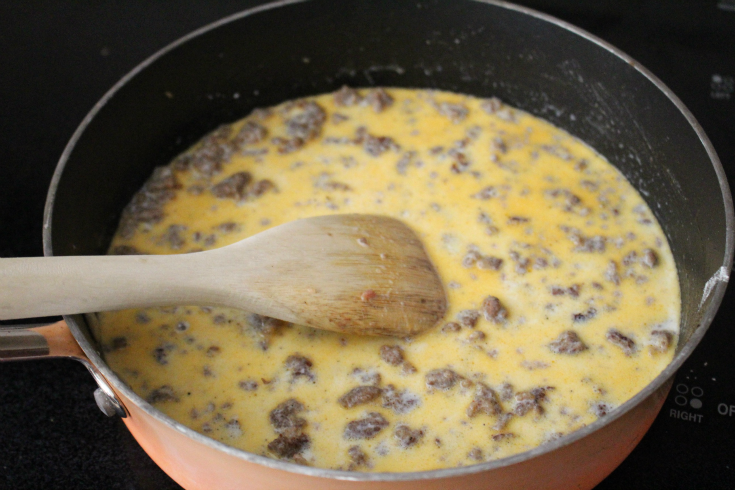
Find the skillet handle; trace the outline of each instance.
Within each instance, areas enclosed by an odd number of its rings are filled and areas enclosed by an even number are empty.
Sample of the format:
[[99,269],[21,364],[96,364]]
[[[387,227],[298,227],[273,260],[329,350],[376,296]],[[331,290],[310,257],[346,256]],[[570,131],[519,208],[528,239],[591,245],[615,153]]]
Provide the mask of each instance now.
[[53,358],[65,357],[86,360],[86,356],[73,337],[64,321],[60,321],[50,325],[21,327],[0,327],[0,361],[17,360],[28,360],[48,357]]
[[48,358],[70,358],[81,362],[93,376],[99,387],[94,393],[95,401],[102,412],[108,416],[116,415],[124,418],[128,415],[126,409],[108,383],[91,362],[74,338],[64,320],[49,325],[33,326],[0,327],[0,362],[5,361],[28,360]]

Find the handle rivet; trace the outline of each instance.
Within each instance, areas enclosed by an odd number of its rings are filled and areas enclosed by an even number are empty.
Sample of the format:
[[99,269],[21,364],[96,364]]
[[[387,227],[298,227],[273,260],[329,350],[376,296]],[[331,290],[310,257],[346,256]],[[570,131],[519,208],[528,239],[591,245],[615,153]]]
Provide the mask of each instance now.
[[109,417],[118,416],[124,417],[125,414],[121,407],[104,392],[101,388],[97,388],[94,392],[94,396],[96,403],[98,407],[102,412],[104,414]]

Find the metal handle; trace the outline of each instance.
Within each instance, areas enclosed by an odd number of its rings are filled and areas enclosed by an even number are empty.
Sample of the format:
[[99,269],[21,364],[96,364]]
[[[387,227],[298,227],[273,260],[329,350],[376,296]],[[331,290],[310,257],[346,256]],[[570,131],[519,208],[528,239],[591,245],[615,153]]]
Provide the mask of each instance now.
[[128,415],[124,406],[106,380],[90,361],[74,338],[65,322],[60,321],[49,325],[29,325],[10,327],[0,327],[0,362],[52,358],[72,358],[82,363],[92,375],[99,387],[95,392],[95,399],[100,409],[106,415],[111,416],[116,415],[124,418]]
[[73,337],[64,321],[60,321],[50,325],[27,325],[11,327],[0,327],[0,361],[15,360],[28,360],[48,357],[50,358],[69,357],[77,359],[87,358]]
[[32,330],[28,330],[21,328],[14,328],[10,329],[0,329],[0,359],[5,360],[21,360],[49,356],[50,350],[47,340],[43,335]]

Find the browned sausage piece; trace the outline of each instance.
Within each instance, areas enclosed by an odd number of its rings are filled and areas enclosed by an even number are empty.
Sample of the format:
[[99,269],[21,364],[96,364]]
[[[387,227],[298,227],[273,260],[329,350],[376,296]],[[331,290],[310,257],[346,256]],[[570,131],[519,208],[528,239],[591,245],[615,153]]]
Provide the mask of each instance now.
[[270,422],[276,432],[280,433],[287,432],[293,432],[302,428],[307,424],[306,420],[296,415],[304,410],[304,405],[296,399],[291,398],[283,402],[270,412],[269,417]]
[[393,410],[395,413],[400,414],[408,413],[420,404],[420,397],[417,395],[406,390],[398,391],[394,385],[387,385],[385,389],[383,389],[383,407]]
[[479,448],[474,448],[467,454],[468,458],[477,461],[482,461],[483,459],[483,453],[481,449]]
[[234,138],[233,141],[237,146],[242,147],[249,145],[258,143],[265,139],[267,135],[267,129],[261,125],[253,121],[247,121]]
[[350,408],[367,403],[379,397],[382,393],[382,389],[375,386],[360,386],[355,388],[354,388],[338,399],[338,403],[345,408]]
[[362,98],[358,91],[356,89],[349,87],[345,85],[333,95],[334,103],[338,106],[351,106],[359,104],[361,102]]
[[371,106],[374,112],[379,113],[392,106],[394,101],[393,97],[382,88],[377,88],[375,89],[371,89],[363,99],[362,103]]
[[221,199],[239,199],[243,197],[245,187],[252,179],[252,175],[248,172],[238,172],[224,179],[212,187],[211,191],[214,196]]
[[650,347],[653,351],[662,353],[667,351],[670,347],[674,337],[673,333],[669,331],[665,330],[652,330],[650,337]]
[[466,268],[470,268],[476,264],[476,262],[482,258],[482,256],[479,251],[473,248],[468,251],[462,260],[462,266]]
[[591,407],[591,411],[596,415],[600,417],[606,416],[614,407],[608,403],[604,402],[597,402]]
[[426,381],[426,385],[430,388],[438,389],[444,391],[448,391],[459,381],[465,379],[450,369],[444,368],[442,369],[435,369],[428,372],[425,377]]
[[498,431],[503,430],[508,424],[515,414],[512,413],[505,413],[498,416],[496,422],[491,429]]
[[400,148],[393,139],[387,136],[375,136],[368,134],[364,137],[363,149],[370,155],[376,157],[389,150],[394,149],[398,149]]
[[412,429],[403,423],[395,428],[394,435],[398,441],[399,447],[406,449],[419,443],[424,436],[424,431],[420,429]]
[[494,323],[499,324],[503,323],[508,318],[508,312],[497,297],[493,296],[488,296],[483,301],[481,310],[485,319]]
[[618,271],[618,267],[616,262],[611,260],[608,264],[604,274],[605,279],[611,282],[616,285],[619,285],[621,280]]
[[500,386],[499,391],[500,399],[503,401],[507,401],[511,400],[514,395],[514,390],[512,385],[506,382]]
[[577,323],[581,322],[585,322],[592,319],[597,315],[597,310],[593,307],[589,307],[585,312],[575,313],[572,316],[573,322]]
[[185,245],[186,241],[183,232],[187,230],[187,226],[178,224],[171,224],[167,229],[165,233],[163,234],[162,239],[164,242],[168,243],[171,248],[175,250],[179,250]]
[[481,103],[481,108],[487,113],[491,115],[494,114],[503,107],[503,103],[497,97],[493,97],[485,100]]
[[369,412],[364,418],[355,420],[348,423],[344,431],[344,437],[347,439],[370,439],[376,436],[381,431],[389,425],[389,422],[380,414],[376,412]]
[[182,155],[176,158],[173,163],[174,169],[184,171],[193,168],[201,175],[207,177],[211,177],[221,172],[222,164],[229,161],[234,149],[228,139],[231,132],[231,126],[227,125],[223,125],[205,137],[197,148]]
[[498,190],[493,186],[487,186],[471,196],[473,198],[483,200],[488,200],[499,196]]
[[623,265],[627,267],[628,266],[634,265],[638,260],[637,253],[636,251],[631,251],[623,257],[622,262]]
[[322,127],[326,120],[326,113],[323,108],[313,101],[302,101],[293,105],[289,113],[296,113],[286,120],[286,128],[288,135],[294,138],[299,138],[305,142],[318,137],[321,132]]
[[479,413],[483,413],[489,415],[498,415],[502,413],[502,408],[499,402],[496,392],[491,388],[483,383],[478,383],[477,386],[474,400],[469,405],[466,412],[468,417],[473,417]]
[[380,349],[380,355],[383,360],[394,366],[402,366],[404,374],[411,374],[416,372],[416,368],[404,358],[403,350],[400,346],[394,345],[395,346],[383,345]]
[[348,455],[352,461],[352,464],[349,466],[353,469],[356,467],[369,466],[369,459],[367,455],[360,447],[355,445],[356,446],[351,446],[348,450]]
[[171,343],[165,343],[154,349],[153,356],[158,363],[162,365],[168,364],[168,357],[169,353],[175,349],[175,345]]
[[549,347],[552,352],[559,354],[575,354],[588,349],[588,348],[581,340],[576,332],[571,329],[560,334],[558,338],[550,343],[549,342]]
[[459,323],[467,327],[474,328],[477,323],[480,315],[478,311],[474,310],[463,310],[457,313],[456,317]]
[[606,339],[613,344],[621,348],[627,357],[634,353],[636,349],[636,345],[634,341],[630,338],[624,335],[616,329],[610,328],[606,334]]
[[442,327],[441,331],[445,333],[450,333],[457,332],[461,330],[461,326],[456,322],[449,322]]
[[256,198],[259,197],[267,192],[275,189],[275,184],[270,180],[266,179],[262,179],[262,180],[255,182],[247,192],[248,195]]
[[642,265],[649,268],[652,268],[657,266],[659,262],[658,256],[654,250],[648,248],[643,251],[642,256],[640,260]]
[[147,398],[146,396],[146,401],[151,404],[155,404],[161,402],[178,402],[179,398],[176,394],[172,387],[168,385],[164,385],[150,392]]
[[465,106],[461,104],[442,102],[437,107],[439,113],[444,116],[449,118],[453,123],[458,123],[465,119],[469,113],[469,109]]
[[403,349],[399,346],[396,345],[392,346],[388,345],[384,345],[380,347],[380,357],[386,362],[391,365],[395,366],[399,366],[404,362]]
[[253,380],[243,380],[238,383],[239,387],[245,391],[256,391],[258,387],[259,386],[257,381]]
[[299,354],[291,354],[285,361],[285,366],[287,370],[291,372],[293,380],[299,377],[304,377],[314,380],[314,375],[311,370],[313,363],[309,358]]
[[123,336],[114,337],[111,341],[109,345],[104,348],[105,352],[111,352],[126,348],[129,344],[127,338]]
[[500,270],[501,266],[502,266],[503,260],[499,258],[491,256],[486,256],[479,259],[476,264],[478,269],[485,270],[491,270],[496,271]]
[[277,439],[270,442],[267,446],[268,450],[280,458],[288,459],[293,457],[308,447],[310,440],[308,436],[302,433],[294,435],[288,435],[280,434]]
[[532,410],[539,416],[544,413],[544,409],[540,403],[546,400],[546,391],[555,389],[552,387],[540,387],[524,392],[520,392],[515,395],[515,405],[513,411],[515,415],[522,416]]
[[282,154],[286,154],[291,153],[303,147],[305,143],[303,139],[295,137],[296,138],[286,138],[278,137],[272,139],[272,142],[277,148],[278,153]]

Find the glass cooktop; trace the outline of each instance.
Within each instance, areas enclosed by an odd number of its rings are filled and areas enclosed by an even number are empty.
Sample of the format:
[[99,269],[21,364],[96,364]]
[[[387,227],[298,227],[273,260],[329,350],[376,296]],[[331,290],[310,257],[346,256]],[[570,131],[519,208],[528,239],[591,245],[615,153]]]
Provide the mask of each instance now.
[[[0,248],[0,257],[41,255],[41,222],[45,195],[55,164],[72,133],[95,102],[123,75],[150,54],[193,29],[261,2],[228,0],[157,2],[130,0],[87,2],[61,2],[38,0],[34,2],[0,2]],[[106,418],[97,408],[92,396],[95,386],[85,369],[74,361],[48,360],[0,364],[0,489],[88,489],[165,490],[179,488],[142,451],[119,420]],[[583,0],[521,0],[517,2],[576,24],[627,52],[664,81],[688,106],[713,142],[732,184],[735,177],[735,0],[610,0],[591,2]],[[630,456],[598,489],[734,489],[735,479],[735,293],[730,286],[721,310],[703,341],[677,375],[673,389],[653,427]]]

